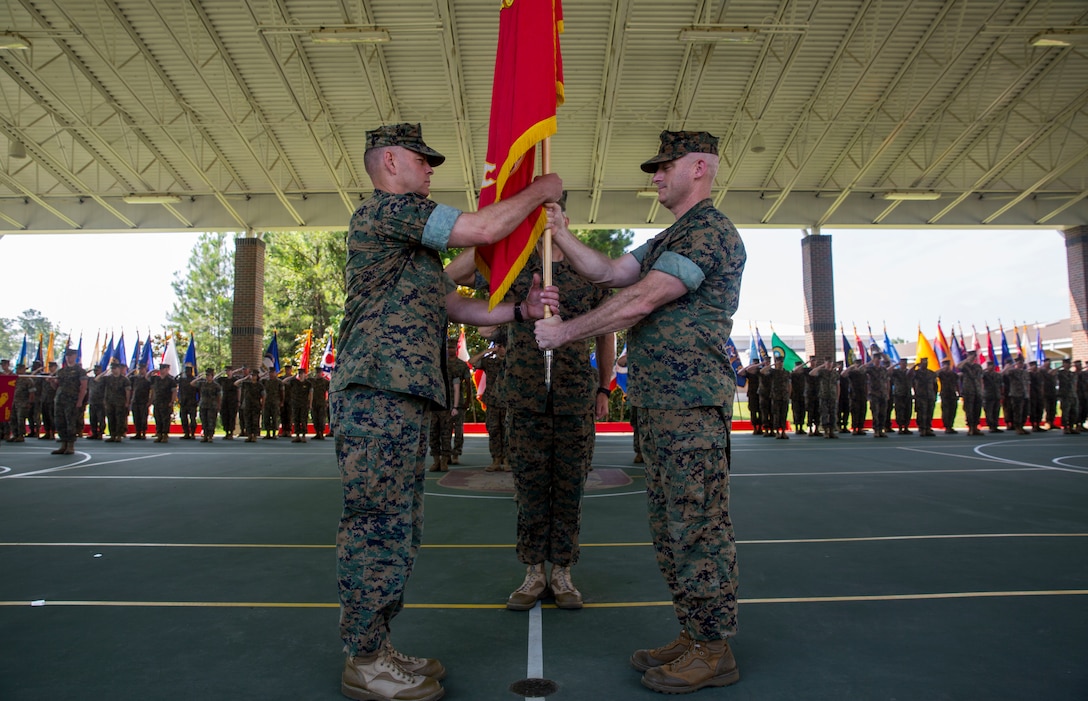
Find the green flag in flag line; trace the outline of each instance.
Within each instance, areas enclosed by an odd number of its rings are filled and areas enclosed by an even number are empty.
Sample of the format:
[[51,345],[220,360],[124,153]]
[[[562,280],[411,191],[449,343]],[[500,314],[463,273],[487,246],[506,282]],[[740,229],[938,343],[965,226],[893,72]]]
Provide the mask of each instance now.
[[784,361],[783,365],[784,369],[792,370],[797,362],[804,362],[802,358],[779,338],[776,333],[772,331],[771,348],[773,355],[782,357]]

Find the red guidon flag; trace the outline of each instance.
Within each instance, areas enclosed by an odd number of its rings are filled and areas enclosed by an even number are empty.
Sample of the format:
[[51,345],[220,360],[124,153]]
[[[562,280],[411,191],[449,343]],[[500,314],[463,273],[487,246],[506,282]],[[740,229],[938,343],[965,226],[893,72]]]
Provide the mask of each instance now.
[[[502,0],[494,77],[485,174],[479,200],[480,209],[517,193],[529,184],[534,176],[535,146],[556,132],[556,108],[563,103],[564,91],[559,39],[563,24],[560,0]],[[538,208],[507,237],[498,243],[476,249],[477,264],[490,280],[490,308],[499,303],[523,267],[529,255],[545,228],[546,218],[542,208]]]
[[11,421],[17,377],[16,375],[0,375],[0,422],[5,423]]

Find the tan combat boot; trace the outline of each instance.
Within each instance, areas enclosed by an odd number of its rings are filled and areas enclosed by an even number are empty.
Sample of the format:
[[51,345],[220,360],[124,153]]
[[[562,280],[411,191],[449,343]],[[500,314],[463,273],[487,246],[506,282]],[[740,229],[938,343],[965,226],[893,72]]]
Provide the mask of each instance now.
[[685,653],[672,662],[647,670],[641,680],[643,685],[655,691],[670,694],[690,693],[706,687],[722,687],[737,683],[741,677],[727,640],[703,641],[695,640]]
[[55,450],[50,453],[56,455],[63,455],[68,453],[66,453],[68,446],[68,442],[62,442],[61,446]]
[[569,566],[562,566],[554,565],[552,569],[549,583],[558,608],[572,610],[582,609],[583,605],[582,595],[572,583]]
[[528,565],[525,579],[521,586],[512,593],[508,599],[507,608],[511,610],[523,611],[531,609],[542,596],[547,587],[547,583],[544,571],[544,564]]
[[439,660],[432,658],[420,658],[404,654],[394,648],[391,642],[387,639],[386,644],[387,652],[401,667],[410,672],[440,681],[446,677],[446,669]]
[[677,638],[663,646],[652,649],[641,649],[634,652],[630,659],[631,664],[638,670],[644,672],[652,668],[661,666],[675,660],[685,653],[691,645],[692,641],[686,630],[682,630]]
[[384,646],[376,652],[347,658],[342,674],[341,693],[346,697],[360,701],[372,701],[384,699],[396,699],[400,701],[435,701],[443,696],[444,690],[437,680],[420,674],[411,672],[402,667],[390,653],[388,646]]

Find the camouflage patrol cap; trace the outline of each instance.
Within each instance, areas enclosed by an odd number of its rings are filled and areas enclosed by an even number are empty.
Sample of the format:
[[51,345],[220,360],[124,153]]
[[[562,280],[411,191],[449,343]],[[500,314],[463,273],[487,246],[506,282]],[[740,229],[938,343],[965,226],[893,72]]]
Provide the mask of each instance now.
[[660,133],[660,145],[658,154],[649,160],[641,164],[641,170],[647,173],[656,173],[658,164],[674,160],[690,153],[704,153],[717,155],[719,140],[708,132],[678,131],[674,132],[665,130]]
[[400,124],[386,125],[377,128],[366,133],[366,150],[382,147],[393,146],[399,146],[425,156],[429,165],[433,167],[438,167],[445,161],[445,157],[425,144],[422,138],[421,124],[401,123]]

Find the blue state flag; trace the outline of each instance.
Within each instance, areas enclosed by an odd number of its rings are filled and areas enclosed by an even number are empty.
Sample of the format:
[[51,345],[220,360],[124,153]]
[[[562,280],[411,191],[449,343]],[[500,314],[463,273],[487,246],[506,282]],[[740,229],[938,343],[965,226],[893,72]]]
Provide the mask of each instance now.
[[1005,333],[1002,326],[1000,329],[1001,341],[1001,366],[1004,367],[1012,358]]
[[1035,360],[1041,368],[1046,362],[1046,357],[1042,348],[1041,331],[1037,327],[1037,331],[1035,345]]
[[113,352],[112,359],[117,361],[122,366],[127,367],[128,363],[125,347],[123,331],[116,347]]
[[98,362],[99,370],[104,373],[108,370],[110,361],[113,356],[114,339],[112,334],[111,334],[107,347]]
[[756,340],[759,357],[761,361],[768,360],[770,355],[761,337],[761,336],[757,326],[755,330],[756,336]]
[[281,369],[279,352],[278,347],[277,335],[275,331],[269,345],[264,355],[264,365],[273,370],[275,374],[279,373]]
[[[738,351],[731,337],[729,337],[726,342],[725,350],[735,375],[744,367],[739,357]],[[746,377],[737,375],[736,378],[736,383],[738,387],[744,387],[746,384]]]
[[885,328],[883,340],[884,351],[888,358],[893,362],[898,362],[900,358],[898,351],[892,343]]
[[155,369],[155,364],[153,358],[153,356],[150,332],[148,337],[144,344],[141,362],[146,365],[146,371],[149,373]]
[[20,365],[25,365],[26,363],[28,351],[27,342],[27,336],[24,332],[21,348],[17,357],[15,365],[17,367]]
[[183,366],[192,366],[195,375],[197,371],[196,345],[194,336],[191,331],[190,335],[190,339],[183,362]]

